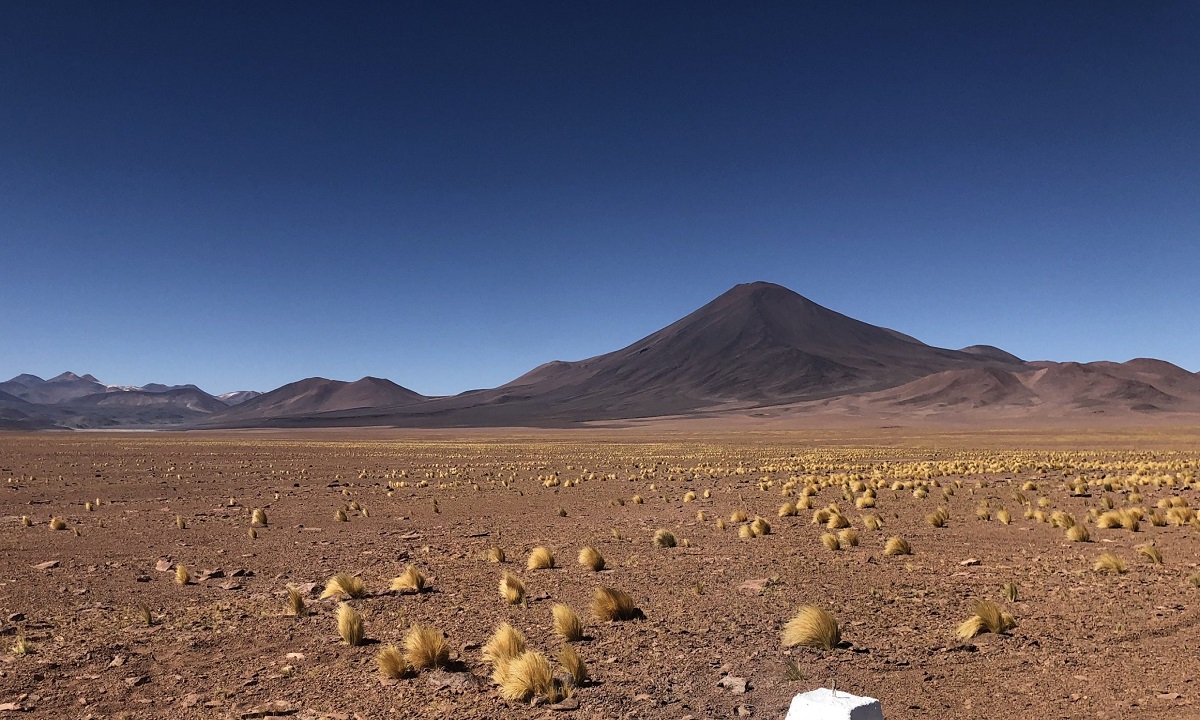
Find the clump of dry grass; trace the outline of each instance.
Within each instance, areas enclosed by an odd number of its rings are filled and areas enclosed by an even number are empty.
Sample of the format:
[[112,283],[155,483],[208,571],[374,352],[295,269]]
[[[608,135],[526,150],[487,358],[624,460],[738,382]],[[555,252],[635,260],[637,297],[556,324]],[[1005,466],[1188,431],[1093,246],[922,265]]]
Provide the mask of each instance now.
[[838,540],[842,546],[856,547],[859,545],[860,539],[857,531],[852,528],[846,528],[838,532]]
[[1113,553],[1107,552],[1100,556],[1093,567],[1094,571],[1109,574],[1124,574],[1127,570],[1125,563],[1121,558]]
[[559,658],[560,664],[571,678],[572,682],[575,686],[582,686],[588,681],[589,677],[588,670],[586,664],[578,652],[572,645],[564,643],[560,651]]
[[526,650],[526,639],[523,633],[507,622],[503,622],[498,626],[482,649],[482,656],[487,662],[495,664],[518,656]]
[[336,596],[343,595],[353,598],[360,598],[366,595],[365,585],[361,579],[347,573],[339,573],[330,577],[320,597],[321,600]]
[[1072,542],[1090,542],[1090,534],[1086,526],[1079,524],[1071,526],[1066,533],[1067,538]]
[[605,561],[602,555],[595,547],[590,546],[586,546],[580,549],[578,557],[578,563],[583,566],[593,571],[597,572],[605,569]]
[[22,515],[20,522],[23,527],[31,527],[33,524],[32,519],[27,515]]
[[35,651],[32,643],[23,637],[19,637],[11,648],[12,655],[23,656],[31,654]]
[[562,698],[562,688],[553,676],[553,668],[546,656],[536,651],[526,651],[518,656],[496,663],[492,677],[500,687],[501,694],[506,700],[525,702],[537,696],[549,702],[556,702]]
[[642,496],[635,494],[631,499],[632,504],[643,504],[644,500]]
[[631,620],[636,616],[637,612],[631,596],[623,591],[608,587],[599,587],[594,594],[591,607],[594,615],[602,622],[620,621]]
[[1010,582],[1004,584],[1001,589],[1006,600],[1010,602],[1016,602],[1018,595],[1018,586],[1014,583]]
[[745,511],[741,510],[735,510],[730,516],[729,521],[733,523],[741,523],[746,521],[748,517]]
[[682,500],[685,503],[693,502],[696,498],[696,493],[693,491],[688,491],[683,495]]
[[772,529],[769,523],[768,523],[763,517],[756,517],[754,521],[749,524],[753,537],[760,537],[771,533]]
[[500,581],[499,586],[500,595],[510,604],[514,605],[519,604],[524,600],[525,594],[525,585],[517,576],[509,572],[505,572]]
[[338,607],[337,616],[337,629],[345,644],[355,646],[361,645],[364,637],[364,624],[360,615],[355,609],[345,602],[341,602]]
[[1010,614],[1001,610],[999,606],[992,602],[987,600],[976,603],[973,615],[958,626],[956,636],[961,640],[967,640],[986,632],[998,634],[1006,632],[1016,626],[1015,618]]
[[176,524],[178,529],[183,531],[187,527],[185,519],[180,515],[176,515]]
[[425,588],[426,578],[416,567],[410,564],[405,569],[401,575],[393,579],[390,584],[390,590],[404,593],[421,593]]
[[557,603],[552,608],[553,623],[554,631],[565,640],[569,642],[580,641],[583,637],[583,627],[582,622],[577,613],[569,606],[563,603]]
[[252,527],[248,530],[247,534],[250,539],[257,539],[258,535],[257,530]]
[[1161,553],[1153,543],[1137,547],[1138,554],[1152,564],[1162,565],[1164,561]]
[[489,562],[500,564],[505,561],[505,554],[502,548],[495,546],[489,549],[487,557]]
[[912,555],[911,547],[907,540],[899,536],[893,536],[888,539],[885,545],[884,554],[888,556],[901,555]]
[[839,512],[831,512],[829,518],[826,522],[826,528],[831,530],[845,528],[851,525],[849,519]]
[[428,669],[444,667],[449,663],[449,647],[441,631],[426,625],[417,625],[411,628],[404,641],[406,659],[410,665],[416,669]]
[[1110,529],[1120,527],[1122,522],[1121,512],[1110,510],[1099,515],[1096,520],[1096,526],[1101,529]]
[[948,512],[943,508],[938,508],[938,510],[926,516],[925,521],[930,525],[937,528],[944,527],[949,518]]
[[348,517],[344,509],[339,508],[335,513],[334,518],[336,522],[348,522]]
[[792,517],[798,515],[798,505],[794,502],[790,501],[785,503],[778,509],[778,517]]
[[58,531],[65,530],[67,526],[65,520],[61,517],[54,516],[50,520],[48,526],[51,531]]
[[716,528],[722,531],[728,527],[724,518],[718,518],[715,523]]
[[185,566],[177,563],[175,571],[175,578],[177,583],[181,585],[188,585],[191,581],[191,577],[189,572]]
[[251,522],[252,525],[267,526],[268,522],[267,516],[265,512],[262,508],[256,508],[252,511]]
[[154,623],[154,616],[150,606],[144,603],[140,603],[137,607],[137,616],[146,627],[151,627]]
[[530,553],[527,563],[527,570],[533,570],[550,569],[555,567],[555,560],[553,552],[548,548],[540,546],[533,549]]
[[703,510],[698,510],[696,516],[696,520],[699,522],[706,522],[709,517],[707,513]]
[[809,605],[800,608],[795,616],[787,622],[782,633],[782,642],[785,647],[804,646],[828,650],[835,648],[841,642],[841,631],[836,619],[828,610]]
[[377,653],[375,660],[381,676],[386,679],[400,679],[410,675],[412,670],[400,649],[392,644],[388,644]]
[[307,613],[307,609],[302,596],[298,589],[292,586],[288,586],[287,591],[287,599],[285,603],[285,614],[291,615],[297,617],[304,617]]
[[861,520],[863,527],[867,530],[876,531],[881,529],[883,525],[882,520],[876,513],[871,515],[862,516]]
[[668,548],[676,547],[677,543],[676,538],[673,533],[663,528],[656,530],[653,536],[653,542],[657,547]]
[[1005,509],[1002,508],[996,512],[996,519],[1001,523],[1005,525],[1010,525],[1012,521],[1011,513]]
[[837,536],[831,533],[824,533],[821,537],[821,542],[828,550],[837,551],[841,549],[840,541]]

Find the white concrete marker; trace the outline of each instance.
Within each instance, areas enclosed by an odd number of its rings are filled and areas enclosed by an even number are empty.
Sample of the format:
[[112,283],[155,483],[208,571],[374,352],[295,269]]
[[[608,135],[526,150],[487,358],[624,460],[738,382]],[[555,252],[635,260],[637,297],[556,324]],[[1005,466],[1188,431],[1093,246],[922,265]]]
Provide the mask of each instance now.
[[883,720],[882,710],[879,701],[873,698],[857,696],[825,688],[821,688],[809,692],[796,695],[792,701],[785,720]]

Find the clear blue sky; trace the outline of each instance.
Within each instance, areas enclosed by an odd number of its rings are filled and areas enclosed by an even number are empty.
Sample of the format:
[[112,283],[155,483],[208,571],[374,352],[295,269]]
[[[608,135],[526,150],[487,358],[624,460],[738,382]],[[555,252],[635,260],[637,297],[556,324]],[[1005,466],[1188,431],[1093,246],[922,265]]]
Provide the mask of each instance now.
[[39,2],[0,4],[0,376],[91,372],[110,384],[195,383],[208,390],[267,389],[313,374],[348,380],[376,374],[431,395],[496,385],[550,359],[577,359],[619,348],[679,318],[739,282],[772,280],[843,313],[949,348],[988,342],[1030,359],[1087,360],[1156,356],[1200,371],[1200,3],[1192,2],[545,3]]

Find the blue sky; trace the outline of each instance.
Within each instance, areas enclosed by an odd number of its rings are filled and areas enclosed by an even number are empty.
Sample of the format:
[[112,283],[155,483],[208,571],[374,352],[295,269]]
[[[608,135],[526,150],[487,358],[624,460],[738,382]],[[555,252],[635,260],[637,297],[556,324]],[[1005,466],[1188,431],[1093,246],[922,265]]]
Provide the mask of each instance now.
[[193,382],[208,390],[267,389],[313,374],[348,380],[376,374],[431,395],[500,384],[550,359],[578,359],[622,347],[686,314],[740,281],[772,280],[840,312],[950,348],[989,342],[1029,359],[1090,360],[1154,356],[1200,371],[1200,298],[1200,4],[1190,2],[934,3],[565,3],[37,3],[0,6],[0,376],[89,372],[110,383]]

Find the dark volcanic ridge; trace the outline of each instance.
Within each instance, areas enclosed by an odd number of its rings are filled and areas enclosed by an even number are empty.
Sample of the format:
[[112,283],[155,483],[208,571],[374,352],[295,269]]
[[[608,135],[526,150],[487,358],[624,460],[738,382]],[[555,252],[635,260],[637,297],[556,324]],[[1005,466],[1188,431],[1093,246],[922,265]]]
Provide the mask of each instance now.
[[1190,416],[1200,414],[1200,376],[1161,360],[1082,363],[1029,362],[991,345],[975,345],[959,350],[936,348],[895,330],[870,325],[825,308],[779,285],[758,282],[737,286],[682,319],[620,350],[580,361],[546,363],[500,387],[447,397],[426,397],[385,379],[367,377],[352,383],[311,377],[263,394],[235,392],[217,399],[192,386],[149,386],[115,390],[88,376],[62,375],[47,381],[25,374],[0,385],[0,391],[33,405],[23,408],[0,395],[0,422],[23,413],[31,425],[48,421],[60,427],[165,424],[206,428],[383,426],[412,427],[565,426],[598,421],[701,417],[736,419],[806,417],[909,418],[1021,418]]

